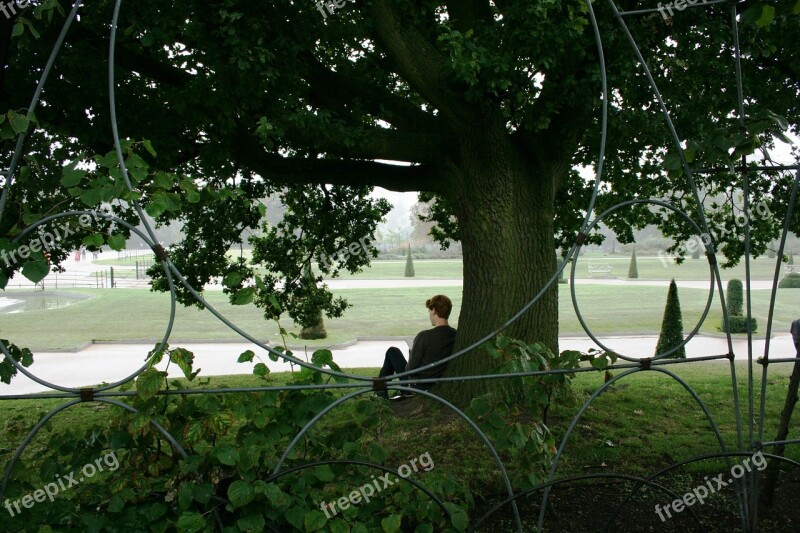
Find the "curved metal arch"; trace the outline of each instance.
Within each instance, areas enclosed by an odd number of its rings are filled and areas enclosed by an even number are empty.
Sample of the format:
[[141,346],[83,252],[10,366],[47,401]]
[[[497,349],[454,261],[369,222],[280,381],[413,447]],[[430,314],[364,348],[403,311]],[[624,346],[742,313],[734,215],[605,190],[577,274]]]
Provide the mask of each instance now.
[[[679,467],[696,462],[717,458],[744,457],[749,457],[754,454],[750,452],[715,452],[717,453],[704,454],[674,463],[642,479],[650,481],[655,479]],[[800,468],[800,462],[781,456],[762,452],[762,457],[767,457],[786,462],[796,467]],[[633,488],[625,500],[622,501],[612,515],[612,520],[622,511],[622,507],[629,501],[634,492],[640,488],[641,484]],[[726,460],[726,461],[730,470],[730,461]]]
[[[23,440],[10,461],[7,465],[0,487],[0,500],[2,500],[11,472],[22,454],[30,442],[38,433],[41,428],[53,417],[57,414],[77,404],[86,403],[79,398],[57,406],[45,415],[31,430]],[[172,435],[157,422],[151,418],[150,422],[170,443],[172,447],[180,453],[183,458],[187,458],[188,456],[183,448],[177,442]],[[98,398],[92,401],[104,403],[121,407],[131,412],[138,413],[141,412],[127,404],[108,398]]]
[[[509,496],[513,496],[514,492],[504,465],[497,452],[483,431],[462,411],[446,400],[425,390],[393,385],[388,385],[388,389],[402,391],[421,395],[432,399],[444,405],[461,417],[479,436],[491,453],[500,471],[505,488]],[[303,427],[287,447],[274,469],[274,473],[277,474],[290,453],[307,431],[318,421],[329,412],[350,399],[373,390],[371,389],[357,390],[342,397],[327,406]],[[522,525],[518,510],[514,502],[513,507],[518,530],[522,533]]]
[[[28,114],[33,113],[38,105],[45,84],[47,80],[70,27],[77,15],[78,10],[82,4],[82,0],[76,0],[65,21],[49,57],[28,108]],[[0,194],[0,220],[3,216],[5,207],[14,176],[27,134],[27,130],[18,135],[14,151],[6,178],[6,185]]]
[[[378,464],[369,462],[352,460],[327,460],[325,461],[318,461],[296,466],[271,475],[263,481],[269,483],[291,473],[319,466],[335,464],[339,464],[361,466],[377,469],[387,473],[395,473],[396,469],[392,469]],[[443,512],[448,519],[451,520],[451,514],[442,501],[432,492],[419,482],[409,477],[400,477],[400,479],[407,481],[430,497]]]
[[[602,139],[598,164],[597,178],[590,205],[586,218],[582,226],[585,230],[587,226],[594,202],[596,198],[601,174],[604,156],[607,113],[607,102],[606,71],[600,34],[595,17],[591,0],[587,0],[588,8],[601,61],[601,75],[603,86],[603,126]],[[121,155],[121,150],[117,128],[113,78],[114,70],[114,50],[116,39],[117,24],[121,0],[116,0],[112,29],[112,35],[109,53],[109,71],[110,101],[113,118],[112,123],[114,131],[114,139],[120,166],[128,186],[130,189],[130,183],[123,159]],[[454,354],[445,361],[441,361],[437,364],[444,364],[451,359],[453,359],[485,342],[501,331],[515,320],[540,298],[544,291],[548,289],[566,266],[566,264],[573,256],[577,257],[576,252],[580,246],[575,245],[565,257],[561,264],[557,269],[556,273],[547,285],[522,309],[505,324],[496,331],[488,335],[471,346],[463,349],[460,353]],[[613,10],[623,27],[639,59],[640,64],[642,65],[655,92],[664,113],[670,131],[675,139],[677,141],[677,136],[668,113],[662,99],[645,63],[629,31],[621,19],[620,13],[616,10],[616,6],[609,0]],[[60,46],[67,29],[77,9],[80,4],[80,0],[73,6],[71,18],[62,30],[58,45],[51,55],[45,74],[40,81],[32,106],[38,101],[38,97],[44,84],[44,81],[55,58],[57,50]],[[18,155],[26,134],[26,131],[18,137],[15,158],[12,162],[12,170],[9,171],[8,178],[8,187],[4,188],[2,196],[0,199],[0,216],[2,216],[8,191],[13,180],[13,171]],[[731,360],[731,367],[733,383],[733,389],[734,401],[736,409],[737,425],[737,434],[739,438],[739,444],[741,449],[741,438],[742,434],[739,407],[738,393],[736,387],[735,368]],[[174,294],[174,288],[169,270],[173,270],[184,284],[187,285],[186,280],[170,261],[162,261],[162,268],[167,269],[167,274],[171,292]],[[697,190],[692,176],[691,171],[686,163],[682,148],[679,142],[675,143],[678,150],[682,163],[689,179],[696,197],[697,197]],[[148,233],[153,236],[152,229],[144,217],[142,213],[141,207],[138,202],[134,202],[134,206]],[[723,314],[726,307],[724,301],[724,294],[718,269],[715,264],[712,268],[715,274],[720,291],[720,297],[722,301],[723,309]],[[740,78],[741,74],[737,64],[737,80],[739,92],[739,102],[741,110],[742,97],[741,82]],[[337,375],[334,372],[308,365],[303,365],[303,361],[298,360],[297,364],[310,367],[317,371],[331,375]],[[364,376],[350,376],[342,374],[345,377],[362,381],[366,381],[371,379]],[[419,394],[417,390],[393,385],[388,388],[395,390],[410,390]],[[703,226],[707,227],[706,221],[702,209],[698,209]],[[735,27],[736,6],[734,4],[731,8],[733,16],[733,23]],[[728,333],[727,338],[729,346],[729,351],[732,356],[731,337]],[[715,428],[714,422],[701,401],[701,405]],[[290,360],[286,355],[278,352],[277,355],[286,360]],[[684,386],[691,393],[696,396],[691,388],[684,384]],[[734,39],[738,39],[738,32],[734,29]],[[750,400],[752,404],[752,385],[750,388]],[[268,351],[275,353],[268,347],[262,346]],[[577,418],[583,415],[582,412],[575,416]],[[145,242],[149,242],[155,239],[145,239]],[[225,321],[221,315],[215,315],[219,318]],[[410,371],[406,374],[412,375],[415,371]],[[737,63],[739,59],[737,44]],[[635,372],[639,370],[632,370],[626,374]],[[797,188],[797,181],[795,181],[795,192]],[[704,318],[708,311],[708,306],[704,314]],[[433,395],[427,394],[433,398],[439,399]],[[713,292],[713,276],[712,279],[712,287],[711,292]],[[399,379],[400,376],[394,376],[394,379]],[[575,265],[573,263],[573,278]],[[681,212],[682,216],[686,216],[684,212]],[[365,390],[357,393],[369,392]],[[561,450],[560,449],[557,458],[560,456]],[[749,231],[746,226],[745,233]],[[786,229],[786,225],[784,228],[784,236]],[[770,313],[770,325],[771,323],[771,311]],[[766,392],[762,389],[762,395]],[[457,411],[463,417],[463,413]],[[758,434],[761,435],[761,427]],[[614,207],[619,209],[620,205]],[[255,344],[261,346],[257,341]],[[13,358],[9,358],[14,363]],[[763,399],[762,401],[762,411],[763,409]],[[752,432],[752,422],[751,424],[751,434]],[[512,499],[516,498],[512,494]],[[765,367],[764,380],[766,373]],[[500,463],[501,469],[504,468]],[[54,416],[51,414],[48,418]],[[554,483],[561,481],[557,480]]]
[[[0,350],[8,361],[20,372],[32,380],[51,389],[77,394],[81,393],[81,388],[61,386],[40,378],[16,361],[9,352],[6,345],[0,339]],[[167,343],[174,324],[176,312],[176,297],[174,284],[171,274],[164,264],[162,265],[170,290],[170,311],[167,326],[164,334],[157,346],[156,352],[163,350]],[[49,222],[63,218],[85,215],[91,216],[95,211],[87,210],[81,211],[68,211],[47,216],[37,221],[26,228],[11,241],[15,243],[34,231],[38,227]],[[92,389],[97,392],[107,391],[126,383],[140,375],[150,364],[151,357],[138,369],[131,374],[113,383],[105,385]],[[108,220],[125,227],[133,232],[152,247],[153,245],[149,238],[138,229],[127,222],[116,217],[109,217]]]
[[[549,482],[555,474],[562,454],[568,440],[577,424],[593,401],[605,392],[613,384],[625,377],[644,370],[638,369],[632,369],[615,376],[606,382],[590,396],[575,416],[562,439],[547,478]],[[673,378],[684,387],[700,406],[708,419],[716,436],[722,450],[727,451],[721,435],[713,418],[702,400],[686,382],[678,376],[667,370],[659,367],[655,367],[650,370],[663,373]],[[543,497],[542,504],[537,525],[537,530],[541,532],[543,524],[545,510],[549,493],[549,488],[546,488]]]
[[[706,306],[696,326],[680,344],[665,352],[655,355],[652,359],[659,359],[664,358],[682,348],[698,333],[707,316],[713,302],[714,294],[714,283],[717,273],[714,268],[716,261],[711,258],[715,256],[712,244],[706,244],[711,274],[709,294]],[[658,205],[672,211],[681,216],[700,234],[700,229],[694,221],[684,212],[667,202],[655,199],[635,199],[616,204],[602,213],[588,226],[587,231],[592,231],[605,217],[619,209],[633,205],[646,204]],[[614,353],[623,359],[634,362],[642,359],[622,354],[605,346],[591,331],[580,312],[575,289],[575,275],[577,267],[577,261],[573,261],[570,277],[570,291],[574,310],[580,323],[584,330],[595,343],[606,351]],[[581,243],[578,247],[578,253],[582,245]],[[723,313],[727,312],[723,307]]]
[[[651,486],[673,497],[679,498],[679,495],[670,489],[648,479],[633,475],[613,473],[599,473],[597,474],[589,474],[578,476],[573,476],[545,482],[522,492],[497,504],[480,518],[477,523],[472,526],[469,531],[474,533],[486,519],[508,503],[525,496],[543,489],[548,491],[552,487],[560,484],[590,479],[605,478],[613,478],[622,479],[640,482],[640,484]],[[691,515],[699,525],[702,525],[699,519],[693,509],[688,508]]]

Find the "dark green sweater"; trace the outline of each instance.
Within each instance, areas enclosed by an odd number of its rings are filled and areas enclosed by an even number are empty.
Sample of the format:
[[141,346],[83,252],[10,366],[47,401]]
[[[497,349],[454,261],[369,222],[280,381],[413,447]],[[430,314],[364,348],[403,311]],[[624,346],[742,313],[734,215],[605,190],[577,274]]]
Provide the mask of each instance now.
[[[452,352],[456,331],[455,329],[449,326],[438,326],[431,329],[420,332],[416,337],[412,345],[409,363],[406,370],[411,370],[417,368],[422,367],[448,357]],[[413,376],[415,378],[433,378],[441,376],[447,365],[445,364],[424,371]]]

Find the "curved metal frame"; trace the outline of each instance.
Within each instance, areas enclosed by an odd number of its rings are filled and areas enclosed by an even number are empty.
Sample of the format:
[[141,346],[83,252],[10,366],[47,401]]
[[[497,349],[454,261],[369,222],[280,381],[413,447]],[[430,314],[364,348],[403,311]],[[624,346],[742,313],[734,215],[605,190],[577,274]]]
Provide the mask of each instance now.
[[[698,189],[670,114],[640,50],[623,17],[651,13],[656,9],[619,11],[614,0],[607,0],[609,8],[629,42],[657,101],[698,207],[699,222],[677,207],[658,199],[633,199],[613,206],[591,221],[602,178],[608,128],[608,84],[603,44],[592,0],[585,0],[597,50],[601,77],[601,136],[594,187],[578,237],[549,280],[523,307],[503,324],[469,346],[436,363],[392,376],[387,389],[412,392],[443,404],[461,417],[483,441],[498,466],[508,498],[481,517],[472,529],[510,502],[519,532],[523,530],[516,499],[543,490],[537,529],[542,530],[550,488],[560,484],[599,478],[615,478],[632,480],[638,483],[616,510],[608,526],[639,488],[646,484],[675,496],[670,490],[654,482],[655,478],[683,465],[711,458],[725,458],[729,465],[731,457],[749,455],[763,438],[768,364],[791,360],[769,360],[769,348],[780,262],[800,183],[800,166],[791,167],[796,173],[776,264],[767,323],[767,338],[763,363],[759,424],[756,435],[752,365],[752,336],[748,334],[749,445],[744,443],[731,333],[727,333],[728,355],[699,358],[705,360],[727,358],[730,362],[738,451],[727,451],[712,414],[694,390],[675,373],[649,364],[678,364],[666,358],[691,340],[698,332],[712,305],[716,281],[724,319],[728,320],[725,296],[712,242],[705,243],[710,271],[709,297],[699,322],[680,346],[647,359],[647,366],[625,364],[608,367],[624,371],[596,390],[575,415],[558,448],[546,482],[528,490],[515,494],[502,461],[489,439],[463,411],[433,393],[403,386],[430,382],[415,376],[429,368],[446,364],[490,340],[524,314],[558,279],[571,260],[571,298],[578,320],[590,338],[604,350],[611,352],[592,332],[583,319],[577,300],[574,281],[578,256],[585,238],[607,216],[624,207],[646,203],[669,209],[686,220],[699,235],[710,235]],[[553,479],[568,439],[589,405],[617,381],[646,369],[663,373],[678,382],[698,404],[710,423],[722,451],[677,462],[645,478],[623,474],[599,474]],[[164,350],[172,330],[177,300],[173,276],[179,280],[195,299],[238,335],[281,359],[331,376],[352,379],[358,384],[340,384],[207,390],[161,391],[163,395],[300,389],[309,390],[352,388],[358,389],[335,400],[305,425],[288,445],[268,481],[274,481],[287,474],[325,464],[351,464],[392,471],[381,465],[356,461],[328,461],[308,463],[281,470],[290,453],[306,432],[333,409],[360,395],[370,392],[371,377],[319,368],[293,356],[276,350],[245,332],[206,301],[168,257],[160,260],[170,291],[170,313],[165,333],[156,351]],[[44,424],[59,412],[84,401],[80,394],[86,390],[56,385],[36,376],[13,358],[4,344],[0,341],[0,351],[17,370],[39,384],[60,392],[53,397],[71,399],[47,413],[25,437],[6,467],[0,488],[0,501],[14,467],[22,453]],[[116,0],[111,23],[108,62],[109,103],[114,145],[118,163],[127,189],[133,190],[123,156],[116,114],[115,55],[121,0]],[[757,514],[754,505],[759,481],[742,479],[737,490],[743,529],[750,531],[757,527]],[[76,0],[60,32],[32,98],[28,112],[33,112],[69,29],[81,6],[81,0]],[[133,407],[110,397],[134,396],[133,392],[112,392],[113,388],[135,379],[152,363],[149,359],[141,368],[115,383],[91,389],[93,400],[137,412]],[[736,66],[739,121],[744,121],[743,93],[736,4],[725,0],[712,0],[691,8],[730,2],[732,35]],[[157,240],[140,204],[134,199],[131,203],[145,229],[144,233],[118,217],[106,218],[114,224],[123,226],[135,233],[154,250],[158,249]],[[0,199],[0,219],[3,215],[27,134],[26,130],[19,134]],[[94,213],[88,210],[63,212],[42,218],[15,236],[15,243],[42,225],[57,219]],[[749,220],[745,220],[745,257],[747,311],[750,318],[750,245]],[[544,371],[514,374],[473,376],[464,379],[492,379],[558,373],[562,371]],[[156,422],[150,421],[162,435],[185,459],[186,453],[174,437]],[[449,512],[437,496],[415,480],[407,480],[424,492],[449,516]],[[46,394],[0,396],[0,400],[27,398],[49,398]],[[745,157],[741,168],[744,191],[748,191],[749,179]],[[770,453],[763,456],[800,466],[797,462]],[[641,358],[618,353],[624,361],[643,363]],[[445,378],[438,381],[454,381],[460,378]],[[777,169],[758,167],[763,172]],[[216,515],[217,526],[221,529],[222,523]],[[745,193],[745,214],[747,210],[747,197]],[[700,521],[691,509],[693,519]]]

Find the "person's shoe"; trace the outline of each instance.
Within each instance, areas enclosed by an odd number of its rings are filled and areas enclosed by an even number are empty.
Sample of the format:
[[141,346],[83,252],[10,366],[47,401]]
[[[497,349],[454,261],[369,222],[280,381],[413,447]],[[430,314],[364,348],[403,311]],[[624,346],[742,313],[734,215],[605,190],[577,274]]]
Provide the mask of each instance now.
[[401,394],[388,399],[395,401],[401,401],[415,396],[415,394],[410,392],[403,391],[399,393]]

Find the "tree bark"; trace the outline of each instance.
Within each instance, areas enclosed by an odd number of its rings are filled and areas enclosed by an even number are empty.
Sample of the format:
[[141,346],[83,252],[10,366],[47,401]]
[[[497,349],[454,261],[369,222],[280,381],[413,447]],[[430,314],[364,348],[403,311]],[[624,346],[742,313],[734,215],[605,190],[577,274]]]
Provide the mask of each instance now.
[[[786,440],[789,433],[789,425],[793,412],[795,406],[798,400],[798,387],[800,384],[800,363],[795,362],[789,383],[786,400],[781,414],[779,428],[775,440],[777,441]],[[760,498],[762,505],[768,508],[772,506],[776,487],[782,464],[778,461],[773,461],[767,471],[766,478]],[[777,445],[772,452],[776,455],[783,456],[785,448],[785,445]],[[797,348],[797,357],[800,358],[800,345]]]
[[[464,264],[463,298],[454,350],[459,350],[470,345],[505,323],[536,295],[554,273],[554,178],[544,169],[537,169],[507,137],[501,123],[494,121],[495,126],[482,124],[470,135],[461,137],[461,159],[459,167],[462,182],[453,198],[457,209]],[[541,299],[503,332],[507,336],[529,342],[540,341],[553,351],[558,351],[558,309],[557,282]],[[445,376],[457,376],[491,373],[497,364],[484,350],[477,348],[449,363]],[[444,396],[458,405],[465,406],[475,397],[501,386],[497,381],[479,380],[442,384],[439,389]]]

